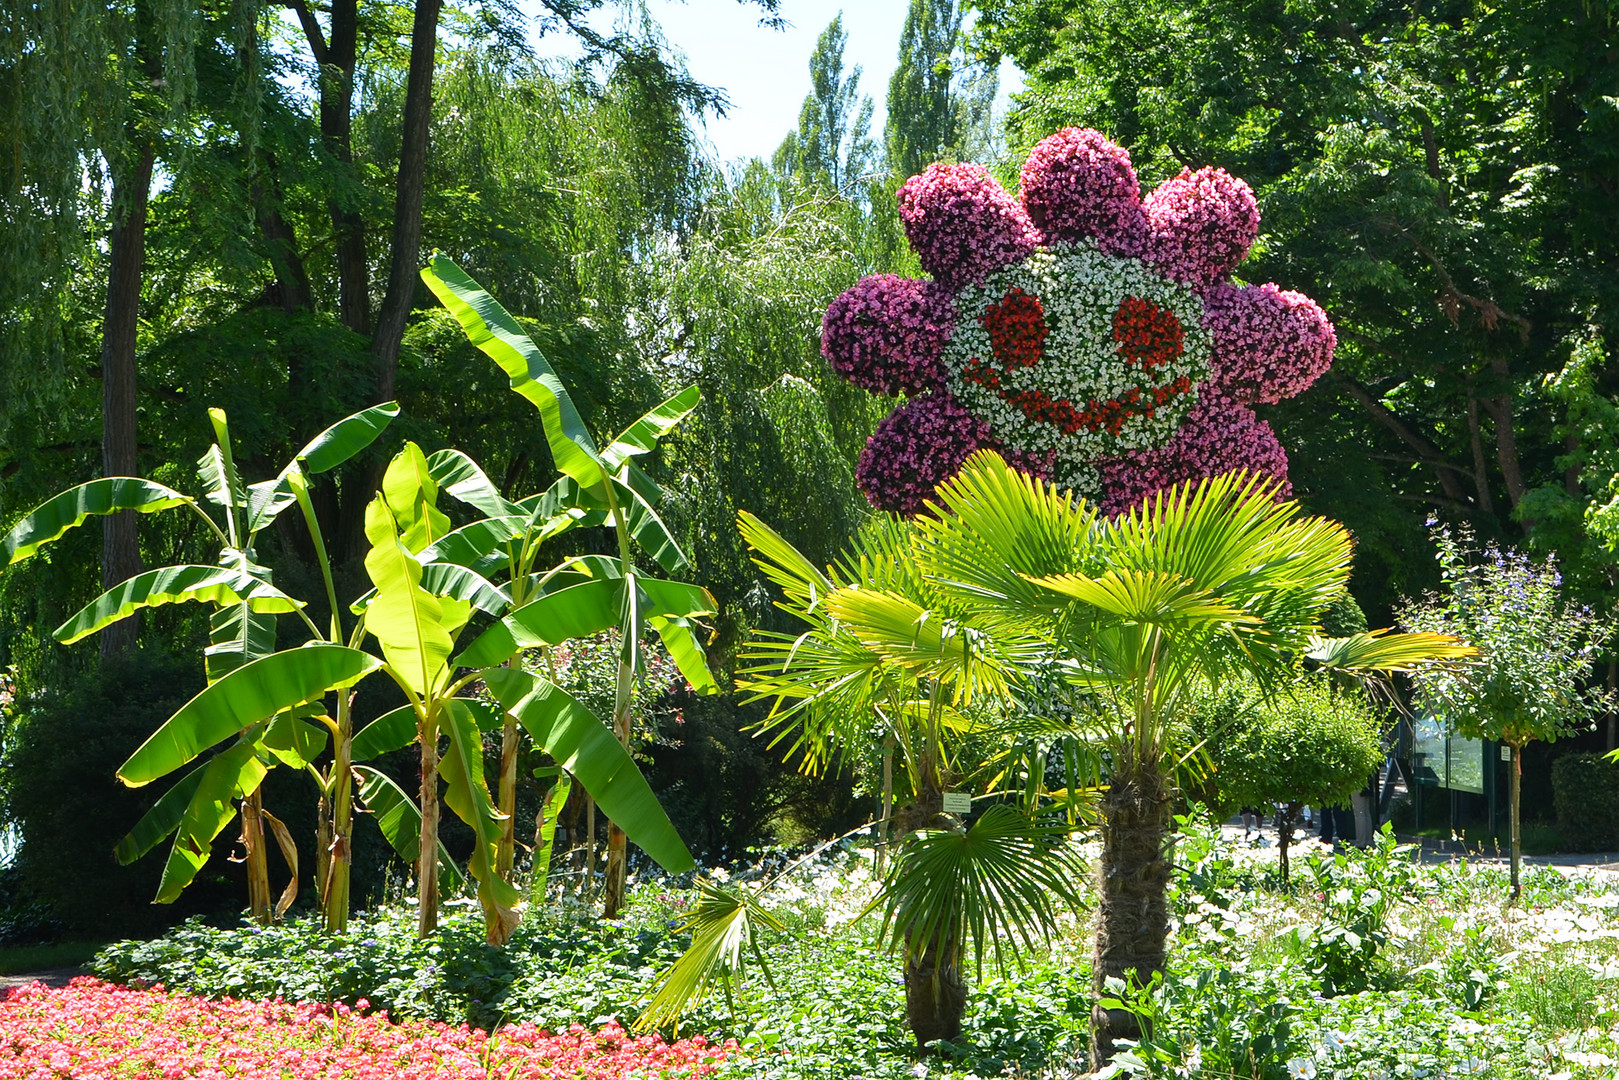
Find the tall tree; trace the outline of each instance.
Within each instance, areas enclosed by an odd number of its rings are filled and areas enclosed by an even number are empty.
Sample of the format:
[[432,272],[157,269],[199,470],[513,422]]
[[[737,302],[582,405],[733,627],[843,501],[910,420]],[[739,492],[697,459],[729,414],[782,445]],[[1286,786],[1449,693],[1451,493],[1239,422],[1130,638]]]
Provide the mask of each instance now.
[[967,159],[982,155],[989,142],[989,107],[999,86],[994,70],[971,65],[960,48],[965,7],[954,0],[911,0],[899,45],[898,62],[889,84],[885,138],[888,166],[893,177],[901,180],[921,172],[928,164],[943,158]]
[[856,64],[845,76],[844,62],[847,37],[840,12],[821,34],[809,62],[812,87],[802,106],[797,130],[789,135],[775,154],[776,168],[790,175],[826,176],[836,189],[843,190],[874,164],[875,146],[869,134],[875,105],[871,98],[858,93],[862,67]]
[[1011,54],[1029,75],[1011,124],[1013,139],[1026,144],[1068,123],[1098,127],[1129,143],[1144,180],[1162,179],[1184,168],[1218,163],[1255,187],[1267,230],[1250,265],[1255,275],[1294,282],[1321,301],[1338,329],[1334,371],[1310,392],[1275,411],[1295,486],[1307,504],[1347,521],[1362,543],[1356,588],[1378,613],[1433,582],[1426,561],[1408,558],[1422,543],[1422,519],[1433,511],[1472,521],[1484,536],[1532,533],[1546,523],[1525,497],[1543,484],[1567,484],[1565,405],[1543,389],[1593,327],[1601,331],[1619,312],[1619,286],[1607,268],[1619,261],[1619,112],[1619,70],[1609,59],[1619,39],[1615,4],[1549,0],[1494,6],[1463,0],[1411,7],[1337,5],[1313,0],[1281,7],[1215,0],[1194,10],[1166,0],[1127,5],[1104,0],[977,0],[979,45]]

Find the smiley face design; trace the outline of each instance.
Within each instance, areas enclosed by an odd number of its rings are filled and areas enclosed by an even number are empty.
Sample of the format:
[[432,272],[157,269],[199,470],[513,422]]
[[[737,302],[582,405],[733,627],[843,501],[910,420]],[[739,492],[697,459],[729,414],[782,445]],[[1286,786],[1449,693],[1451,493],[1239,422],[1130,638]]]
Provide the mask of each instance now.
[[1093,130],[1068,128],[1039,143],[1023,166],[1019,201],[977,165],[935,165],[900,188],[900,212],[908,237],[931,281],[883,275],[864,278],[830,304],[823,323],[822,352],[836,371],[864,389],[908,398],[878,426],[861,457],[856,477],[873,506],[910,515],[979,447],[995,448],[1014,464],[1119,512],[1160,487],[1237,468],[1262,471],[1286,482],[1286,456],[1271,429],[1249,407],[1302,393],[1330,365],[1335,341],[1331,325],[1313,300],[1270,284],[1237,286],[1227,279],[1253,245],[1260,218],[1249,186],[1214,167],[1180,173],[1143,198],[1128,153]]

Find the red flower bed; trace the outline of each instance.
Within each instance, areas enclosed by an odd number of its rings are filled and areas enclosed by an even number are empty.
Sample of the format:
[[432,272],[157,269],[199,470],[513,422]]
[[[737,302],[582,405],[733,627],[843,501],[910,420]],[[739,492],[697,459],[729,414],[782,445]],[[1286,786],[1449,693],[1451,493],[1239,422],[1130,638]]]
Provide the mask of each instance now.
[[214,1001],[169,994],[160,988],[137,990],[80,977],[65,988],[53,990],[36,983],[0,997],[0,1078],[7,1080],[391,1080],[605,1080],[703,1076],[737,1049],[733,1041],[714,1047],[700,1037],[670,1043],[657,1036],[632,1037],[615,1023],[593,1033],[578,1025],[556,1036],[526,1024],[503,1027],[495,1032],[425,1021],[393,1023],[384,1011],[371,1013],[346,1007],[229,1000]]

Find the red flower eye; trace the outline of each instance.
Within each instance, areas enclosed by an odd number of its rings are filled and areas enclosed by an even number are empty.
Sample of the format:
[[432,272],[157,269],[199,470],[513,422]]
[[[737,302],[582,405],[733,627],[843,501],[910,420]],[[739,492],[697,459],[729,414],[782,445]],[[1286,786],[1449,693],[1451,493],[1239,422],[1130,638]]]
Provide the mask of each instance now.
[[982,316],[982,321],[989,333],[993,353],[1004,369],[1033,366],[1041,359],[1048,331],[1045,323],[1043,307],[1037,297],[1024,293],[1021,288],[1013,287]]
[[1131,296],[1122,301],[1113,318],[1113,335],[1120,353],[1127,361],[1149,372],[1179,357],[1184,351],[1185,330],[1172,312],[1149,301]]

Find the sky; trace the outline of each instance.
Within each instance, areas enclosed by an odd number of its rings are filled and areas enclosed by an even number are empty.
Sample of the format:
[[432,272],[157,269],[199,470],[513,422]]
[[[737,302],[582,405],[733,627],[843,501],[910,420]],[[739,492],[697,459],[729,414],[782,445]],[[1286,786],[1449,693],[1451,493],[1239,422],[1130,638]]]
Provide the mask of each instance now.
[[[755,156],[768,158],[796,123],[803,100],[810,91],[809,58],[824,27],[841,11],[847,36],[845,65],[863,67],[859,90],[875,100],[874,132],[880,137],[886,114],[884,103],[888,80],[896,63],[898,44],[909,0],[782,0],[781,14],[792,26],[781,32],[759,26],[760,9],[754,4],[728,0],[647,0],[648,8],[673,47],[683,53],[693,78],[725,90],[733,104],[722,119],[708,115],[705,133],[720,162]],[[1009,61],[1002,64],[998,109],[1004,113],[1009,93],[1021,88],[1021,76]],[[558,34],[533,43],[541,55],[561,55],[573,50]]]

